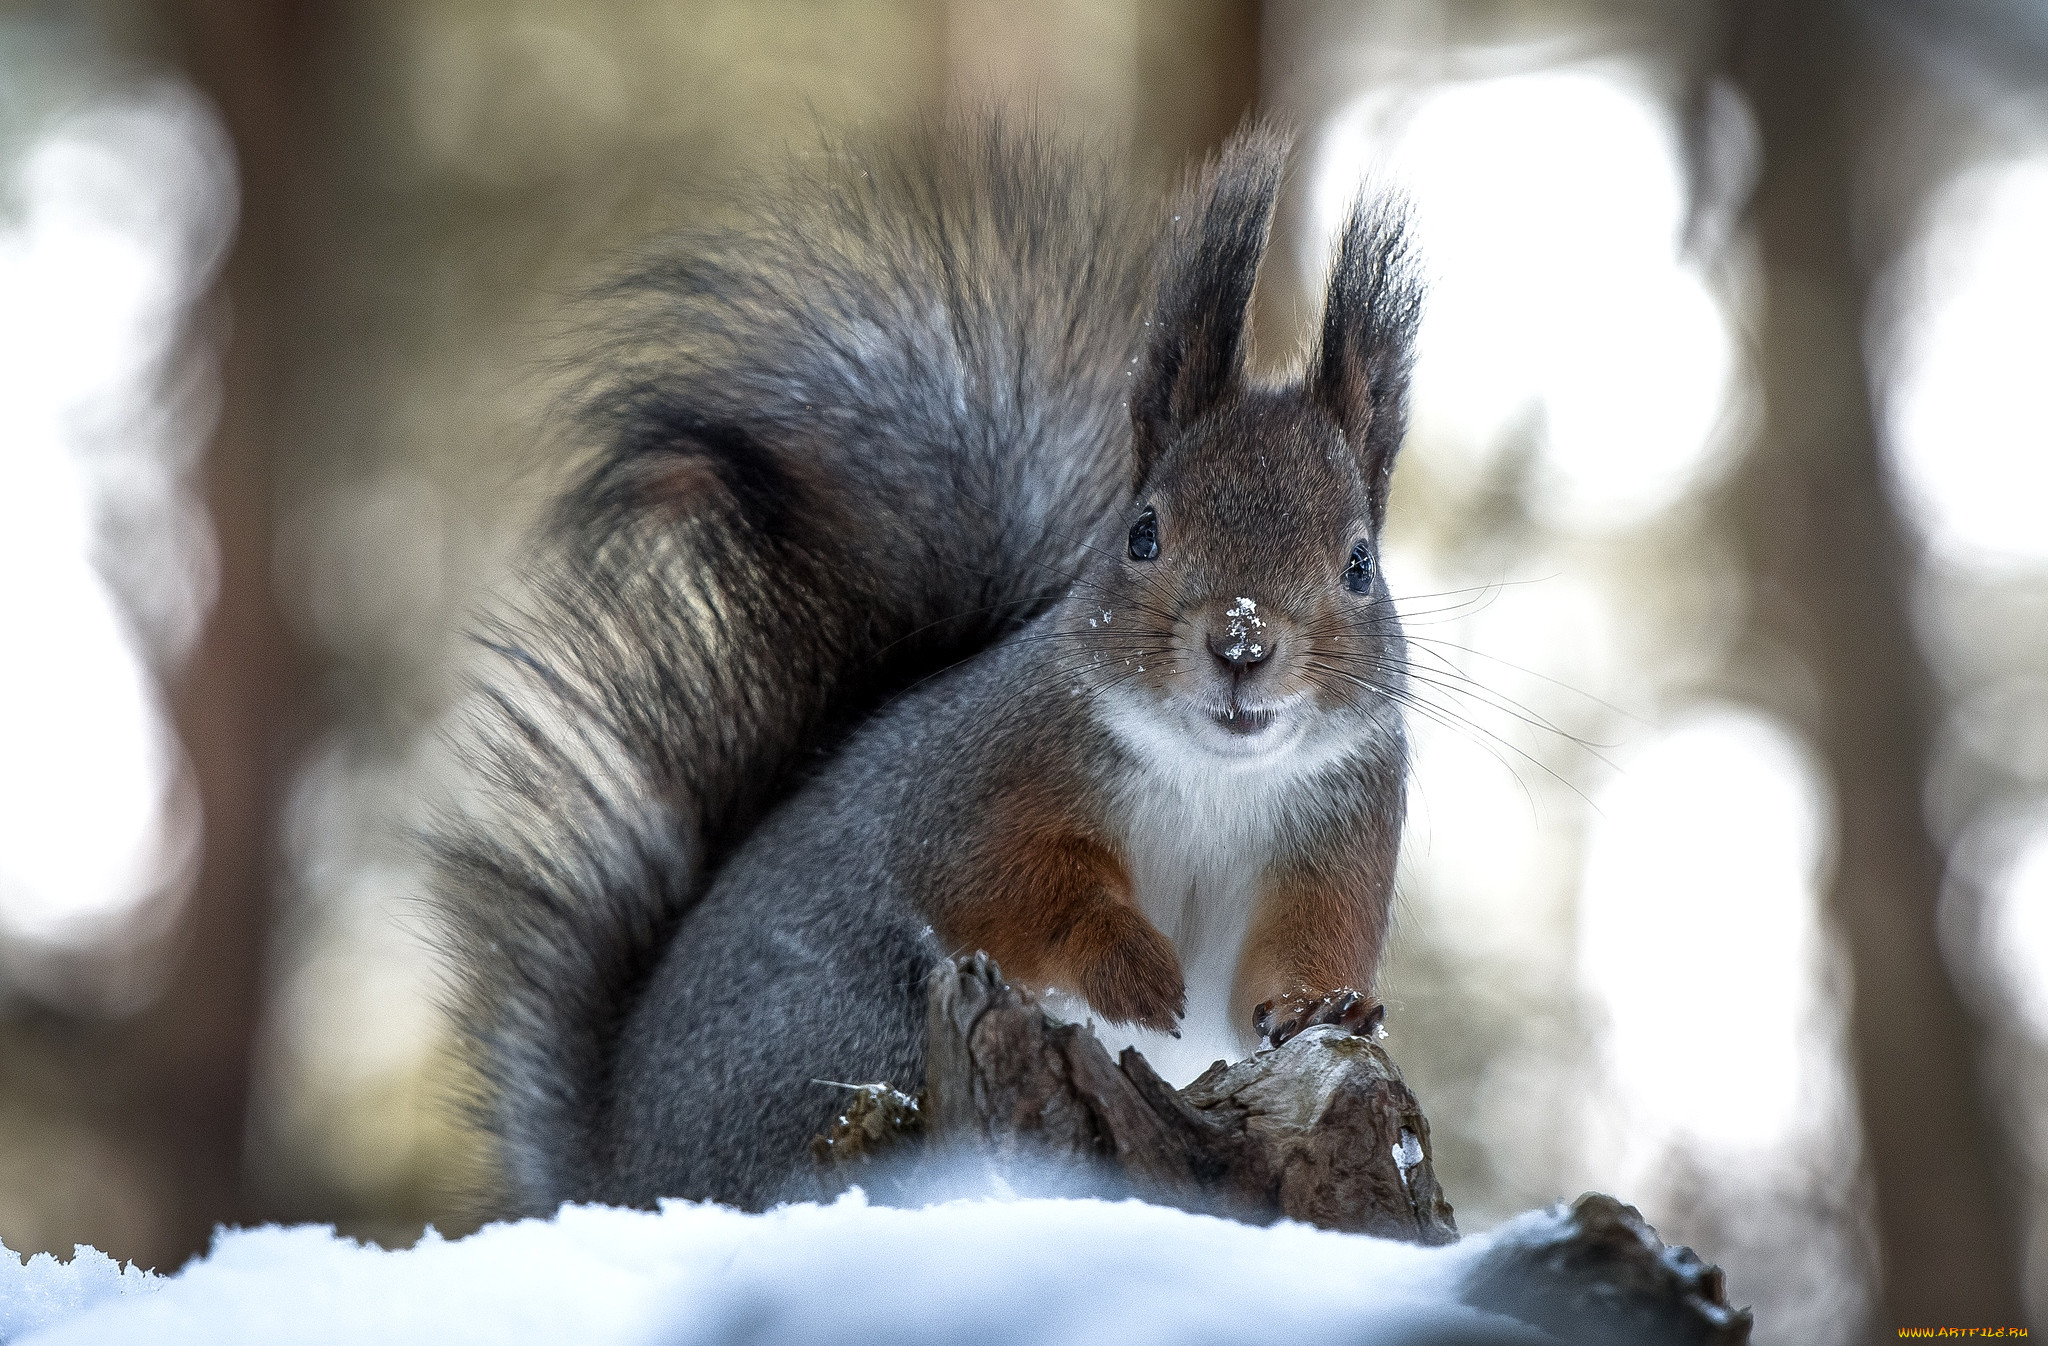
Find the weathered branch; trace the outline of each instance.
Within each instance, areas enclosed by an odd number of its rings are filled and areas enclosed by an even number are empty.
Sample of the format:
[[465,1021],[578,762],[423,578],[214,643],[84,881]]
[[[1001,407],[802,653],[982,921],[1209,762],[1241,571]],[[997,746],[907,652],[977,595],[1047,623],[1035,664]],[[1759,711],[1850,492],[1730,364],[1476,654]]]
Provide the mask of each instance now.
[[1751,1313],[1728,1305],[1721,1270],[1700,1260],[1689,1247],[1665,1245],[1636,1209],[1604,1194],[1588,1193],[1567,1208],[1563,1204],[1519,1218],[1490,1237],[1493,1245],[1463,1277],[1461,1302],[1543,1329],[1563,1340],[1586,1346],[1744,1346],[1750,1341]]
[[1372,1040],[1329,1028],[1311,1029],[1280,1049],[1212,1070],[1178,1093],[1133,1049],[1113,1063],[1101,1042],[1083,1026],[1055,1022],[1001,980],[992,962],[969,959],[932,988],[927,1093],[928,1125],[938,1137],[1000,1156],[1055,1153],[1102,1161],[1131,1185],[1190,1209],[1262,1223],[1281,1218],[1435,1245],[1457,1238],[1451,1213],[1431,1170],[1427,1121],[1390,1060]]

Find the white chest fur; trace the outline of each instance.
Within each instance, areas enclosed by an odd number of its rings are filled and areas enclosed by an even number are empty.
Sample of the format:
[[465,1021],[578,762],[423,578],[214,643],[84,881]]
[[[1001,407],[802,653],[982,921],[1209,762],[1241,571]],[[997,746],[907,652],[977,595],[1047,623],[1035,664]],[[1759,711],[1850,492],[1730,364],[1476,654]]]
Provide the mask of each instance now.
[[[1132,751],[1133,767],[1118,794],[1115,826],[1143,914],[1176,946],[1187,987],[1187,1010],[1178,1037],[1097,1022],[1095,1030],[1112,1052],[1135,1045],[1167,1081],[1182,1086],[1218,1059],[1238,1059],[1257,1045],[1248,1016],[1232,1010],[1231,994],[1252,911],[1274,859],[1290,847],[1298,817],[1313,807],[1323,785],[1315,777],[1340,753],[1316,752],[1298,744],[1270,754],[1229,760],[1199,749],[1141,710],[1132,709],[1112,720],[1117,734]],[[1077,1001],[1061,1008],[1076,1018],[1088,1013]]]
[[[1099,1029],[1113,1050],[1132,1044],[1174,1085],[1184,1085],[1216,1059],[1237,1059],[1256,1045],[1248,1024],[1236,1025],[1230,1012],[1230,995],[1252,910],[1278,841],[1275,791],[1254,778],[1235,773],[1213,775],[1201,790],[1186,793],[1139,789],[1131,792],[1124,847],[1141,911],[1172,941],[1181,960],[1189,1000],[1179,1039],[1135,1029]],[[1109,1041],[1120,1033],[1130,1041]]]

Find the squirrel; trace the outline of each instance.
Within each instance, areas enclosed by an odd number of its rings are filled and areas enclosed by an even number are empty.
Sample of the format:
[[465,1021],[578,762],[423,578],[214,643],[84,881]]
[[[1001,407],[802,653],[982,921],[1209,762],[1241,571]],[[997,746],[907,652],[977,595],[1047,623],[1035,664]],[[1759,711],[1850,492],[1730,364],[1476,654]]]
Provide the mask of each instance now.
[[1405,804],[1404,637],[1377,560],[1392,468],[1402,437],[1420,291],[1398,206],[1361,191],[1338,238],[1317,340],[1295,380],[1263,383],[1247,370],[1247,311],[1290,146],[1266,125],[1242,128],[1176,196],[1134,192],[1113,163],[987,113],[935,123],[880,149],[834,145],[752,192],[729,222],[683,235],[604,293],[612,316],[584,398],[602,450],[555,507],[520,603],[481,632],[491,665],[468,708],[466,746],[482,788],[436,832],[436,900],[458,984],[455,1001],[511,1213],[547,1213],[567,1199],[639,1206],[673,1195],[759,1208],[795,1193],[849,1080],[921,1087],[926,978],[953,956],[983,949],[1013,982],[1125,1030],[1151,1054],[1239,1053],[1324,1022],[1371,1030]]

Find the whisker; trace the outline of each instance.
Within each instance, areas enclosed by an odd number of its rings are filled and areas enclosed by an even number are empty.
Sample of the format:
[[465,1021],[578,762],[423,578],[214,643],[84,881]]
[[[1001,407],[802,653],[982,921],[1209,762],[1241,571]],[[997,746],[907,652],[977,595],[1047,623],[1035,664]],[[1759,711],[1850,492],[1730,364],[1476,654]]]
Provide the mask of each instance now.
[[1467,687],[1444,681],[1439,677],[1417,671],[1411,663],[1403,665],[1401,671],[1411,680],[1454,695],[1467,697],[1532,728],[1539,729],[1567,740],[1610,767],[1616,765],[1601,754],[1613,748],[1618,744],[1599,744],[1575,734],[1537,712],[1506,696],[1475,682]]
[[[1536,709],[1464,672],[1437,650],[1419,647],[1447,643],[1407,634],[1402,644],[1419,646],[1413,652],[1432,661],[1426,668],[1419,667],[1413,658],[1397,655],[1398,663],[1388,664],[1388,654],[1370,649],[1329,651],[1326,657],[1369,661],[1379,673],[1395,669],[1419,682],[1425,683],[1449,694],[1467,697],[1531,726],[1568,740],[1608,765],[1615,765],[1600,754],[1620,746],[1619,742],[1599,743],[1570,731]],[[1303,634],[1313,648],[1318,642],[1333,642],[1333,638],[1349,638],[1362,645],[1370,642],[1370,636],[1360,637],[1355,629],[1339,620],[1327,619],[1304,626]],[[1605,704],[1554,679],[1543,679],[1597,704]]]
[[1534,766],[1577,795],[1590,806],[1593,802],[1582,790],[1546,763],[1510,740],[1454,709],[1428,702],[1408,691],[1391,687],[1339,667],[1319,663],[1314,666],[1318,672],[1335,675],[1378,694],[1395,703],[1424,715],[1435,722],[1471,735],[1479,735]]
[[1440,645],[1492,662],[1570,693],[1606,710],[1625,717],[1638,724],[1648,723],[1640,717],[1605,700],[1561,680],[1535,671],[1506,659],[1472,647],[1437,638],[1421,636],[1409,636],[1411,642],[1429,645]]
[[1398,602],[1403,605],[1473,594],[1478,597],[1437,609],[1415,610],[1402,605],[1401,614],[1405,621],[1424,616],[1434,616],[1457,611],[1461,608],[1469,608],[1476,613],[1491,604],[1505,589],[1549,582],[1558,576],[1551,575],[1521,580],[1498,580],[1482,585],[1444,591],[1403,595]]

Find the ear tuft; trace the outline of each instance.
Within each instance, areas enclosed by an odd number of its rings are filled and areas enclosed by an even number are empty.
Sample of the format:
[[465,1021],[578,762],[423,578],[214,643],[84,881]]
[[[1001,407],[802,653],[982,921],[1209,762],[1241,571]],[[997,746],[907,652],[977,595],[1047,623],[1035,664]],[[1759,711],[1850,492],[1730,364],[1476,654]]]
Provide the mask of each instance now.
[[1309,396],[1337,422],[1358,458],[1369,496],[1373,529],[1383,521],[1392,467],[1406,428],[1408,387],[1423,292],[1406,232],[1407,208],[1398,198],[1373,198],[1361,193],[1349,212],[1331,273],[1319,341],[1310,358],[1306,375]]
[[1254,121],[1239,129],[1177,200],[1144,362],[1131,402],[1140,477],[1149,472],[1172,429],[1198,420],[1241,380],[1245,361],[1245,326],[1250,298],[1266,242],[1291,137],[1268,124]]

